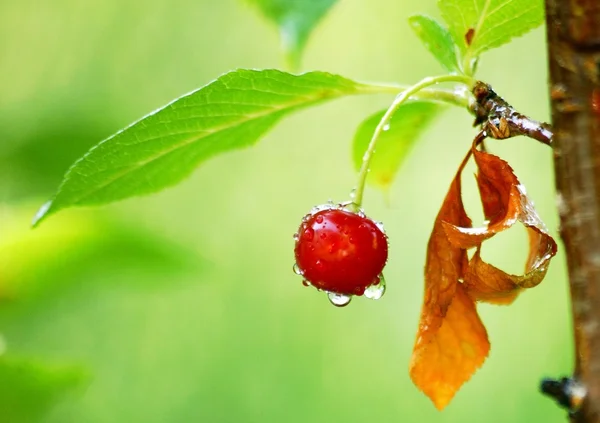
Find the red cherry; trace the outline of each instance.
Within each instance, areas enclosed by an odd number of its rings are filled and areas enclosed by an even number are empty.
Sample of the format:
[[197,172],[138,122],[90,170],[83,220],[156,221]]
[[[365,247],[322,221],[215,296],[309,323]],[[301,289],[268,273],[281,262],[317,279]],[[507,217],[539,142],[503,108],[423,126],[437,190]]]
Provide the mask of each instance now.
[[295,246],[295,256],[298,273],[315,287],[333,293],[347,295],[362,295],[367,287],[379,283],[379,278],[387,260],[388,252],[387,238],[375,222],[361,214],[354,213],[340,208],[328,208],[306,216],[299,228]]

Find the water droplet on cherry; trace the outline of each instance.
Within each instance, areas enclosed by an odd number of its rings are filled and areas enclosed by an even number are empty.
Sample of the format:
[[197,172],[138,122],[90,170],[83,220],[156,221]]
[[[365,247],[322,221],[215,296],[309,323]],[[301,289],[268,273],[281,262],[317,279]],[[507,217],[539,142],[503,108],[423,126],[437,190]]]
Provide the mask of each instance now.
[[314,230],[311,228],[306,228],[303,233],[303,237],[308,241],[311,241],[314,237]]
[[343,307],[347,305],[351,302],[352,296],[330,292],[328,292],[327,295],[329,300],[334,306],[339,307]]
[[375,282],[364,291],[364,296],[369,299],[375,300],[379,300],[384,294],[386,290],[386,285],[385,280],[382,273]]

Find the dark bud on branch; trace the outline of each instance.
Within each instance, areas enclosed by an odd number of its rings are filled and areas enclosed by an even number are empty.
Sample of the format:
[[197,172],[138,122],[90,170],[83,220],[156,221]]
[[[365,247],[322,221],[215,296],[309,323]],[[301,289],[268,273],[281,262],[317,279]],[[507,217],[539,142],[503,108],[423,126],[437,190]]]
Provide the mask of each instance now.
[[540,385],[541,392],[552,398],[561,406],[568,410],[570,414],[576,413],[581,407],[585,399],[587,392],[586,388],[579,382],[572,378],[566,378],[566,377],[558,380],[552,379],[543,379]]

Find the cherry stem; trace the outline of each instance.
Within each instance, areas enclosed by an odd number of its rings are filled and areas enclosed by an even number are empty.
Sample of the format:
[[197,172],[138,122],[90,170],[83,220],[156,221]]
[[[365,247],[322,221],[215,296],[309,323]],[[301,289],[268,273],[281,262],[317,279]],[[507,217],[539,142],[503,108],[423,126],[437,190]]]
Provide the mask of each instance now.
[[[451,103],[467,108],[470,96],[470,90],[476,81],[471,77],[463,75],[440,75],[442,76],[430,77],[425,78],[416,84],[404,90],[398,94],[380,121],[375,130],[363,157],[362,165],[359,171],[357,185],[353,191],[354,197],[352,200],[354,208],[358,210],[362,204],[365,184],[368,173],[371,160],[375,151],[377,141],[395,113],[401,105],[410,99],[424,99],[442,101],[448,101],[448,94],[452,95]],[[453,82],[467,85],[469,89],[462,93],[437,90],[425,90],[425,88],[444,82]]]

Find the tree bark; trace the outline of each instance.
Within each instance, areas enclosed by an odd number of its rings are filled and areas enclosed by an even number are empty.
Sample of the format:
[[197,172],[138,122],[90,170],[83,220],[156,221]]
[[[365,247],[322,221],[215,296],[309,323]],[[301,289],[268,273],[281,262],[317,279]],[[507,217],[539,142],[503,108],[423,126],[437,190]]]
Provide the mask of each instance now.
[[572,414],[572,421],[580,423],[600,423],[600,0],[546,0],[546,12],[550,78],[550,93],[554,134],[554,161],[556,178],[557,202],[561,225],[560,230],[567,261],[574,327],[576,354],[574,379],[582,384],[586,391],[585,399],[580,409]]

